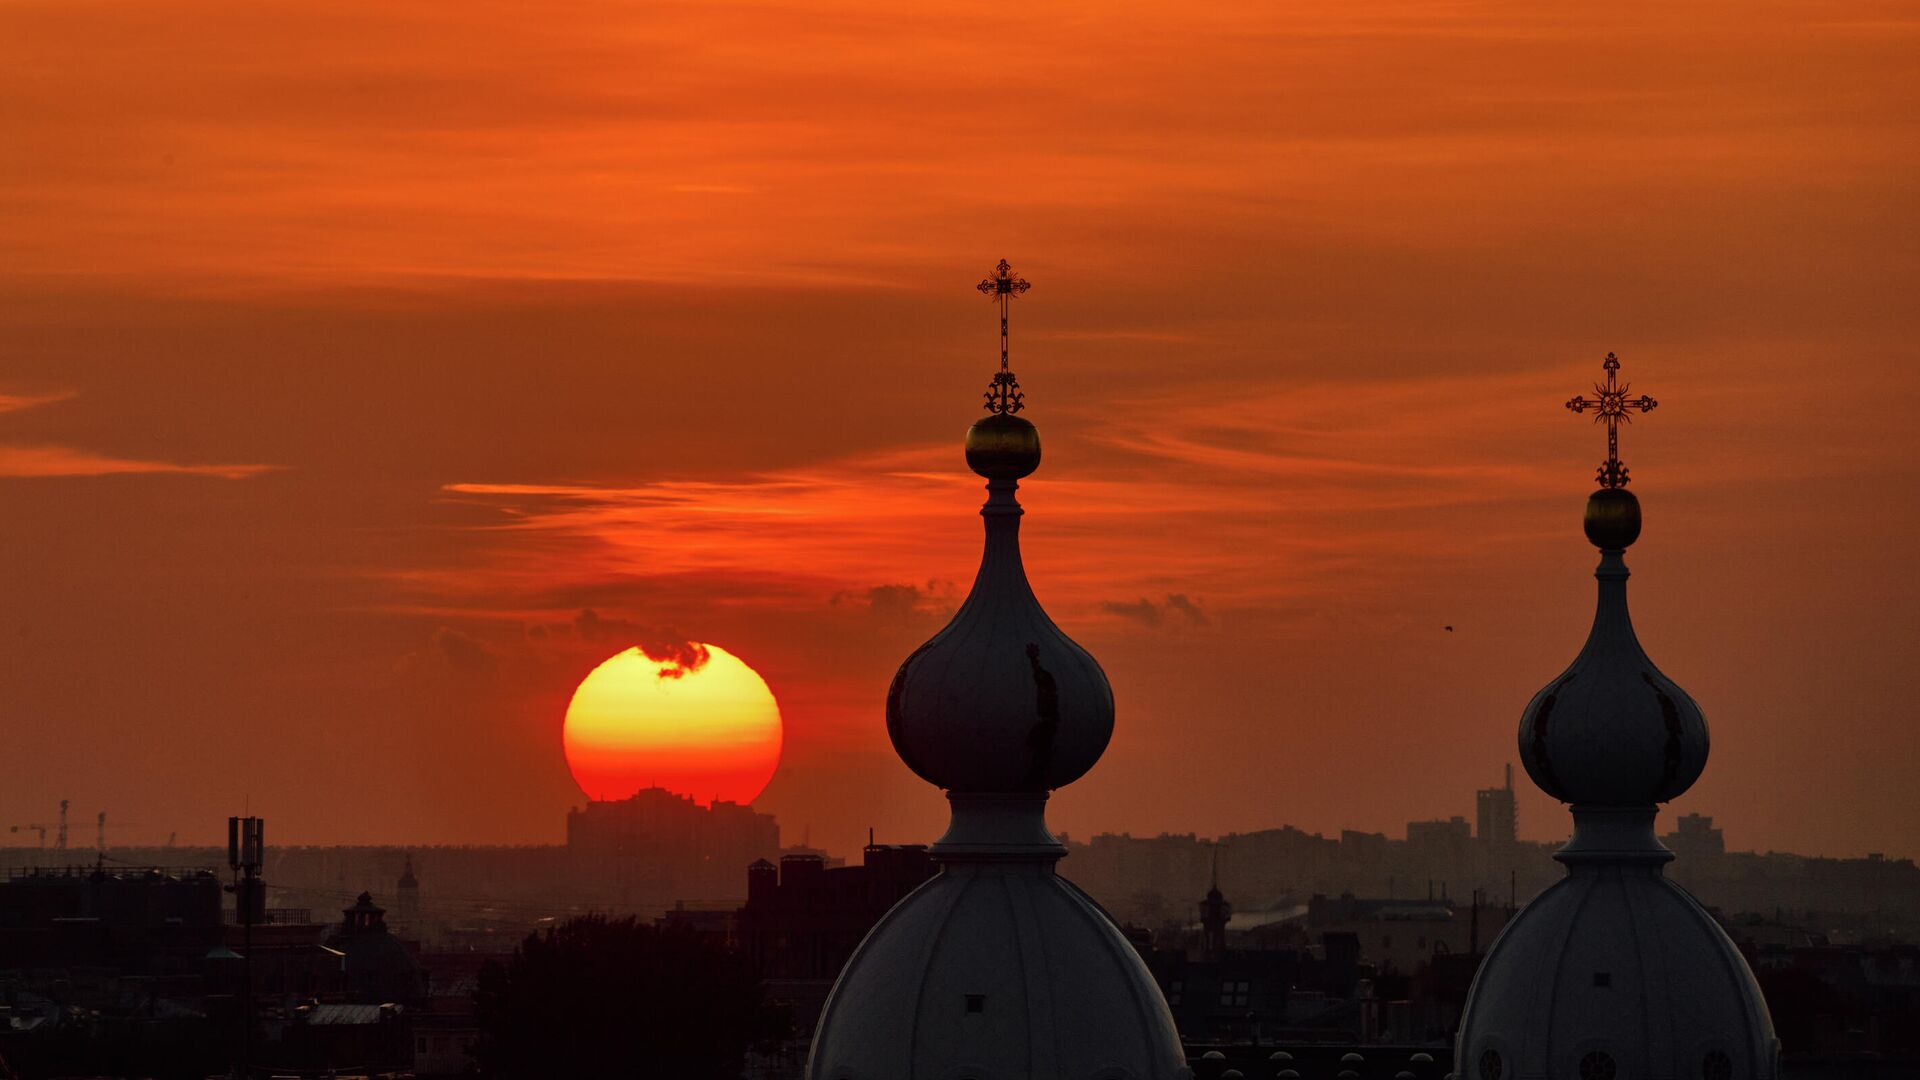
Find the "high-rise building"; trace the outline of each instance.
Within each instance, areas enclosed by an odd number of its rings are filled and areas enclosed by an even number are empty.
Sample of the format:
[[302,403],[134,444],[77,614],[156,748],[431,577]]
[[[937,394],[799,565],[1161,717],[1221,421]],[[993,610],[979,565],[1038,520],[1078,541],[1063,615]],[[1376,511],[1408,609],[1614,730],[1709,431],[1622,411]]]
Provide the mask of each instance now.
[[1483,789],[1476,791],[1477,825],[1476,837],[1484,845],[1503,846],[1513,844],[1517,838],[1517,808],[1513,780],[1512,764],[1505,765],[1505,782],[1503,787]]
[[[1518,739],[1524,766],[1539,788],[1572,808],[1575,832],[1556,856],[1567,875],[1520,910],[1493,947],[1477,973],[1456,1042],[1455,1071],[1464,1080],[1575,1077],[1586,1080],[1668,1077],[1690,1080],[1776,1080],[1780,1047],[1761,991],[1739,950],[1711,915],[1663,871],[1674,855],[1654,835],[1658,806],[1684,793],[1702,773],[1710,744],[1702,711],[1685,690],[1658,670],[1637,641],[1627,609],[1625,549],[1640,535],[1641,513],[1616,454],[1616,426],[1627,408],[1651,409],[1652,398],[1629,399],[1615,381],[1618,361],[1609,353],[1599,410],[1609,429],[1609,455],[1586,509],[1585,533],[1600,551],[1597,610],[1587,643],[1572,664],[1537,693],[1523,712]],[[1568,406],[1580,412],[1597,404],[1577,397]]]
[[1111,690],[1100,665],[1051,621],[1028,585],[1020,556],[1018,482],[1041,463],[1035,426],[1018,416],[1023,397],[1006,361],[1007,302],[1027,287],[1003,260],[980,288],[999,302],[1002,316],[1002,362],[987,394],[989,413],[968,431],[967,465],[988,480],[983,559],[969,596],[947,626],[908,657],[894,677],[885,702],[888,731],[895,750],[917,775],[947,792],[952,811],[950,828],[929,850],[940,872],[889,911],[850,959],[835,985],[817,1028],[807,1069],[809,1080],[916,1077],[1130,1078],[1134,1080],[1178,1080],[1189,1075],[1172,1016],[1138,952],[1098,905],[1055,872],[1065,848],[1048,830],[1043,812],[1050,792],[1081,777],[1098,761],[1111,736],[1114,712]]
[[1724,832],[1713,825],[1713,817],[1691,813],[1676,818],[1676,830],[1662,837],[1666,844],[1679,858],[1720,856],[1726,854]]

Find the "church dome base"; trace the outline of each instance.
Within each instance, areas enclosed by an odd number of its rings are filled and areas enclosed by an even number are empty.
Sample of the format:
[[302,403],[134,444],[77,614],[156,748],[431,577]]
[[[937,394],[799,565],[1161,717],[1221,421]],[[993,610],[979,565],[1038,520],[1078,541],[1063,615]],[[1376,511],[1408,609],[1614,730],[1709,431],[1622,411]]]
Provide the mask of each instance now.
[[1474,980],[1456,1048],[1455,1070],[1461,1080],[1778,1080],[1778,1044],[1762,994],[1744,958],[1711,915],[1651,861],[1581,865],[1522,909],[1493,945]]
[[843,971],[821,1016],[806,1074],[809,1080],[1184,1080],[1190,1077],[1171,1015],[1139,955],[1098,905],[1044,862],[955,861],[895,907],[868,935]]

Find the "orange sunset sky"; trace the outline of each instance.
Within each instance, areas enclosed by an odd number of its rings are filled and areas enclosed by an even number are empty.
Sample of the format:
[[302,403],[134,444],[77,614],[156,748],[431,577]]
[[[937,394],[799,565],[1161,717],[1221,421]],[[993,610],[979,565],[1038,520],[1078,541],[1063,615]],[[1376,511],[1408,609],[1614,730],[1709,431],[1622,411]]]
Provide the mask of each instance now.
[[[1674,809],[1714,814],[1735,848],[1920,855],[1916,697],[1920,232],[1920,15],[1905,3],[1040,2],[1010,7],[809,0],[805,3],[12,0],[0,2],[0,695],[0,825],[108,809],[118,843],[208,840],[243,806],[271,818],[275,842],[557,842],[575,788],[560,748],[561,712],[584,674],[631,643],[713,641],[763,673],[787,722],[782,766],[760,801],[794,841],[931,840],[946,808],[889,750],[881,710],[892,669],[948,616],[973,576],[982,492],[959,450],[997,356],[993,309],[971,287],[1004,255],[1035,287],[1015,305],[1013,358],[1048,457],[1023,490],[1028,568],[1052,617],[1103,661],[1119,701],[1112,749],[1049,813],[1065,831],[1401,830],[1408,819],[1463,814],[1510,760],[1521,706],[1577,653],[1591,615],[1595,556],[1578,523],[1605,440],[1561,402],[1590,387],[1607,350],[1661,407],[1622,436],[1648,525],[1629,558],[1643,644],[1705,707],[1715,740],[1706,776]],[[1568,818],[1522,780],[1521,834],[1563,837]]]

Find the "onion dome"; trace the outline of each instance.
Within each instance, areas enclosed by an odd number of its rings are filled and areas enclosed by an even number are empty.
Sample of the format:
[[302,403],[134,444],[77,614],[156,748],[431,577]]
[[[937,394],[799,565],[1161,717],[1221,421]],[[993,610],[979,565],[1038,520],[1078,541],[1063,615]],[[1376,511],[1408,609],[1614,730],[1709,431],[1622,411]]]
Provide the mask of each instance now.
[[1053,623],[1034,595],[1024,571],[1017,532],[1023,511],[1014,494],[1018,482],[1009,475],[1038,465],[1038,437],[1004,424],[975,439],[985,420],[968,438],[969,462],[989,479],[983,556],[971,591],[948,625],[908,657],[894,677],[886,702],[887,729],[897,753],[914,772],[932,784],[956,792],[1043,792],[1063,786],[1083,776],[1101,756],[1112,733],[1114,709],[1111,688],[1097,661]]
[[1028,288],[1003,260],[980,288],[1000,303],[1003,363],[986,396],[989,413],[966,436],[966,462],[987,481],[984,554],[971,592],[948,625],[905,660],[887,692],[886,715],[891,743],[916,774],[945,790],[953,812],[948,831],[930,850],[941,871],[895,906],[868,934],[842,971],[822,1010],[805,1072],[809,1080],[888,1080],[898,1077],[1191,1080],[1172,1016],[1137,951],[1097,904],[1053,869],[1065,851],[1044,823],[1047,793],[1082,776],[1101,756],[1113,730],[1112,690],[1098,664],[1047,617],[1029,586],[1019,555],[1017,481],[1036,470],[1041,456],[1037,430],[1017,414],[1024,401],[1005,359],[1007,302]]
[[1637,499],[1622,487],[1594,492],[1589,501],[1585,524],[1588,537],[1602,543],[1596,616],[1585,646],[1569,667],[1535,694],[1523,713],[1519,731],[1519,751],[1529,775],[1542,790],[1560,801],[1580,805],[1649,805],[1669,801],[1687,790],[1700,776],[1708,756],[1709,734],[1702,711],[1689,695],[1655,666],[1638,642],[1628,613],[1624,548],[1639,534],[1640,516]]
[[1053,623],[1031,590],[1021,559],[1018,530],[1023,511],[1016,497],[1018,480],[1037,469],[1041,457],[1037,429],[1015,413],[1022,407],[1017,381],[1004,368],[987,397],[991,413],[970,428],[965,444],[967,465],[987,480],[984,553],[971,591],[948,625],[907,658],[895,675],[886,700],[887,729],[897,753],[916,774],[939,787],[956,792],[1046,792],[1084,776],[1102,754],[1112,733],[1114,710],[1111,688],[1098,662]]
[[1617,429],[1628,407],[1650,411],[1652,398],[1628,399],[1613,378],[1619,362],[1609,354],[1599,404],[1577,397],[1567,404],[1576,412],[1595,407],[1608,424],[1609,454],[1586,510],[1585,533],[1600,549],[1598,607],[1586,645],[1570,667],[1533,697],[1524,711],[1518,737],[1528,773],[1545,792],[1572,805],[1575,833],[1555,857],[1567,867],[1567,876],[1531,901],[1508,923],[1476,973],[1455,1044],[1455,1073],[1463,1080],[1517,1080],[1564,1076],[1592,1080],[1667,1077],[1683,1080],[1777,1080],[1779,1047],[1761,991],[1739,951],[1711,915],[1663,872],[1673,855],[1654,835],[1658,804],[1682,794],[1700,775],[1708,754],[1707,728],[1699,706],[1649,660],[1635,636],[1627,611],[1625,550],[1640,534],[1640,511],[1617,455]]

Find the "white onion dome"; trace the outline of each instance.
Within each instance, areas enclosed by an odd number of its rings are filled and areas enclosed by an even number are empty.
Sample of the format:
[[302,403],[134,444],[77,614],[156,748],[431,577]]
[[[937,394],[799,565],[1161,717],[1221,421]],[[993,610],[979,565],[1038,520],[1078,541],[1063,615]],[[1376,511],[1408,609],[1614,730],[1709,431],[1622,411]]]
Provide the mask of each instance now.
[[1700,776],[1709,754],[1709,735],[1703,712],[1690,696],[1652,663],[1637,640],[1628,611],[1624,549],[1639,534],[1640,518],[1637,500],[1622,487],[1597,490],[1590,501],[1585,525],[1589,537],[1602,544],[1596,615],[1586,645],[1568,668],[1534,695],[1523,713],[1518,738],[1520,755],[1531,778],[1542,790],[1560,801],[1577,805],[1643,806],[1666,802],[1686,791]]
[[1039,439],[1031,422],[1009,414],[994,414],[976,423],[967,438],[967,463],[988,481],[989,498],[980,511],[985,523],[984,553],[971,591],[948,625],[908,657],[895,674],[886,701],[887,730],[898,754],[915,773],[929,782],[954,792],[1045,792],[1084,776],[1104,752],[1113,730],[1114,706],[1110,685],[1096,660],[1055,625],[1035,598],[1022,565],[1018,533],[1022,509],[1015,496],[1018,480],[1039,466]]

